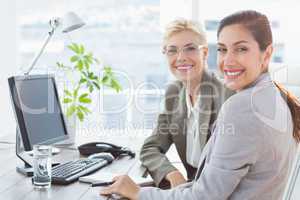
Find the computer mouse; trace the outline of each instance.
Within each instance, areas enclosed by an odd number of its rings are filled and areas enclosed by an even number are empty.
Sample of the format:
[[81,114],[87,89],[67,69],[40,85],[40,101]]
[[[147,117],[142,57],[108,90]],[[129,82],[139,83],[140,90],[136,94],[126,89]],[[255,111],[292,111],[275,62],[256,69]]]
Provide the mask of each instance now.
[[99,153],[91,154],[92,155],[88,156],[88,159],[103,159],[108,161],[108,163],[110,163],[115,159],[112,154],[104,152]]

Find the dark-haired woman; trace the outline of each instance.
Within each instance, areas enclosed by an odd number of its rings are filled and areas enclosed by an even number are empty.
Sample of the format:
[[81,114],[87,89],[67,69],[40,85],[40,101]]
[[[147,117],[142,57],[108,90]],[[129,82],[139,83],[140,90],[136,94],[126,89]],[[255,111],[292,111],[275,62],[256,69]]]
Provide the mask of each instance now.
[[127,176],[114,177],[115,183],[101,191],[102,196],[114,193],[132,199],[162,199],[219,200],[229,199],[234,200],[281,200],[283,195],[299,140],[299,118],[300,112],[299,103],[274,84],[268,72],[268,68],[273,51],[271,30],[269,22],[266,16],[255,11],[242,11],[226,17],[221,21],[218,31],[218,67],[224,75],[225,82],[227,87],[238,92],[224,103],[217,119],[213,133],[203,152],[198,168],[203,169],[201,173],[197,173],[194,181],[170,190],[163,190],[156,188],[140,188]]

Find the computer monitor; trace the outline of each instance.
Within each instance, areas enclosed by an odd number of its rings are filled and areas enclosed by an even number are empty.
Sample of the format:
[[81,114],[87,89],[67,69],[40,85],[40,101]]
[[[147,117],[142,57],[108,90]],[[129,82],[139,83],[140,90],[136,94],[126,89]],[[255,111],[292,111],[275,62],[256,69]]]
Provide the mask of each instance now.
[[66,125],[60,103],[56,85],[54,75],[26,75],[24,76],[15,76],[8,79],[11,97],[17,123],[25,151],[31,151],[34,144],[52,144],[56,142],[64,140],[68,138],[68,134]]

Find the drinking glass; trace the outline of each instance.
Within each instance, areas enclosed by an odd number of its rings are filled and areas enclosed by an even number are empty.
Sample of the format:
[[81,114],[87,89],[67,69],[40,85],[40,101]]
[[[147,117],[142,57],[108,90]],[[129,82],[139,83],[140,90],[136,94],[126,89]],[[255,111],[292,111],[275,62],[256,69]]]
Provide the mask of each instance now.
[[51,184],[51,156],[52,150],[51,146],[45,145],[34,145],[33,148],[33,161],[34,165],[33,168],[34,172],[33,181],[33,185],[37,188],[50,188]]

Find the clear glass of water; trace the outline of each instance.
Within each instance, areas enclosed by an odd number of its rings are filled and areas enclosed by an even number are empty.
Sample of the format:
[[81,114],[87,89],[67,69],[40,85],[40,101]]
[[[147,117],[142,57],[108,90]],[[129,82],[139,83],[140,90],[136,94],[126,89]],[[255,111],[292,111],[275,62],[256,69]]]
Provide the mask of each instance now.
[[33,169],[34,167],[33,185],[37,188],[50,188],[51,184],[51,158],[52,150],[51,146],[45,145],[34,145],[33,148],[33,152],[34,164]]

